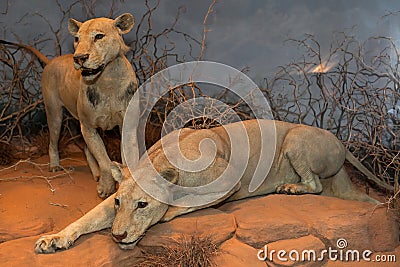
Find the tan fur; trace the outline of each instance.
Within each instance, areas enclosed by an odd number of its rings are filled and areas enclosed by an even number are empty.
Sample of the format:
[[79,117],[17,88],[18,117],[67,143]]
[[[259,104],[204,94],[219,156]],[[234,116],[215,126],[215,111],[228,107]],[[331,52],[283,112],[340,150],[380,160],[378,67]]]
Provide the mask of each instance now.
[[104,198],[115,192],[115,182],[111,174],[111,169],[115,168],[108,156],[103,142],[96,129],[108,130],[118,126],[122,129],[124,115],[131,97],[137,88],[137,80],[131,64],[124,55],[128,49],[121,36],[130,31],[135,23],[132,14],[123,14],[114,20],[106,18],[96,18],[82,23],[70,18],[68,27],[75,40],[74,44],[75,53],[54,58],[45,67],[42,76],[42,88],[48,122],[50,137],[49,153],[50,159],[50,168],[53,172],[59,169],[59,162],[58,143],[62,119],[62,107],[64,106],[75,118],[79,119],[83,136],[87,146],[85,152],[90,168],[95,179],[99,179],[98,192],[99,196]]
[[[112,233],[115,241],[124,249],[134,247],[149,227],[160,221],[168,221],[179,215],[222,202],[226,199],[235,200],[272,193],[298,194],[313,193],[320,193],[345,199],[365,201],[377,204],[379,202],[362,193],[355,191],[343,166],[346,155],[346,150],[337,138],[327,131],[313,127],[282,122],[263,120],[251,120],[243,122],[250,142],[250,158],[246,169],[238,184],[227,194],[223,198],[202,207],[191,207],[187,208],[170,206],[154,199],[147,194],[138,186],[128,170],[124,168],[122,173],[116,172],[115,177],[122,180],[117,193],[100,204],[87,214],[58,233],[42,237],[36,242],[35,249],[36,253],[50,253],[58,249],[69,248],[80,235],[112,226]],[[186,129],[181,132],[179,145],[184,156],[195,159],[199,154],[198,146],[201,140],[208,138],[213,140],[217,149],[217,156],[212,165],[205,169],[195,173],[187,172],[177,169],[170,164],[161,148],[161,140],[149,149],[148,153],[153,166],[164,178],[173,183],[189,187],[193,187],[207,184],[216,179],[227,168],[231,150],[229,139],[224,128],[218,127],[207,130],[194,130]],[[253,177],[260,153],[261,141],[260,128],[267,131],[273,128],[273,122],[276,127],[276,149],[272,166],[264,181],[258,189],[251,194],[248,190],[248,186]],[[137,181],[144,180],[151,183],[155,183],[155,174],[148,162],[141,159],[137,168],[131,174]],[[164,136],[164,152],[173,149],[168,142],[170,135]],[[159,192],[168,198],[169,190],[160,186]],[[236,132],[239,123],[224,126]],[[140,209],[140,202],[148,204]]]

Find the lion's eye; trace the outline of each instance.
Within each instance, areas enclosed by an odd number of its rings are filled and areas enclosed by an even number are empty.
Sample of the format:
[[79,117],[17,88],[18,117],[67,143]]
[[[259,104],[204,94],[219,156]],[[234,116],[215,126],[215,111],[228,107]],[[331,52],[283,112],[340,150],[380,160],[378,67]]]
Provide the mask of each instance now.
[[117,209],[120,205],[120,203],[119,199],[115,198],[115,206]]
[[94,38],[95,40],[96,41],[102,39],[104,36],[104,34],[96,34]]
[[145,208],[148,204],[147,202],[140,202],[142,201],[138,202],[138,208],[143,209],[141,208]]
[[79,42],[79,37],[77,36],[74,37],[74,42]]

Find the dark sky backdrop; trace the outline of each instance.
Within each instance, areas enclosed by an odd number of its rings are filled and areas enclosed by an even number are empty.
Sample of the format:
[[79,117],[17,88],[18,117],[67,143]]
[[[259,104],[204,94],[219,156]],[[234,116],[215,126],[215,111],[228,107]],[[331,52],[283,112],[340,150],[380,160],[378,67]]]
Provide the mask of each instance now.
[[[208,27],[211,31],[207,34],[207,49],[204,59],[228,64],[239,69],[246,67],[250,68],[249,76],[259,83],[263,77],[272,76],[277,66],[286,64],[299,55],[299,50],[292,44],[285,44],[284,40],[290,37],[297,38],[306,33],[314,34],[321,43],[323,51],[328,49],[331,41],[333,32],[347,30],[355,26],[351,32],[356,35],[361,42],[371,36],[380,35],[389,35],[396,41],[400,41],[400,14],[395,13],[400,11],[400,1],[378,0],[304,0],[219,0],[208,20]],[[54,38],[49,32],[49,28],[44,19],[33,14],[37,13],[48,19],[52,26],[57,30],[62,14],[54,0],[0,0],[0,25],[2,32],[1,37],[13,41],[17,40],[13,33],[17,34],[23,43],[32,43],[36,39]],[[154,27],[160,29],[172,23],[179,6],[185,6],[185,11],[181,16],[177,29],[190,34],[200,40],[203,32],[203,18],[211,1],[201,0],[161,0],[161,4],[154,16]],[[118,15],[125,12],[131,12],[138,20],[145,10],[144,1],[136,0],[125,0],[124,3],[119,3],[114,14]],[[95,16],[104,16],[109,13],[110,1],[98,0],[96,3]],[[72,39],[66,31],[67,20],[62,25],[64,45],[63,53],[72,52]],[[71,17],[81,20],[85,19],[80,6],[76,5],[71,11]],[[54,47],[50,41],[38,46],[50,56],[54,55]],[[67,7],[74,1],[60,0],[63,6]],[[390,11],[395,14],[386,16]],[[134,38],[129,34],[126,39]]]

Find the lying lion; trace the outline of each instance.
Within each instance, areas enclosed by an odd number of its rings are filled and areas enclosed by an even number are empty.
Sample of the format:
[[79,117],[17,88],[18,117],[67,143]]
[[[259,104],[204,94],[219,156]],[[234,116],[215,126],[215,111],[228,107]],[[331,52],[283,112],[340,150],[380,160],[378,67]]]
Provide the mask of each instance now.
[[60,56],[50,60],[40,52],[32,47],[24,45],[20,45],[1,40],[0,43],[18,46],[27,49],[37,56],[42,65],[45,65],[42,76],[42,92],[44,100],[50,137],[49,151],[50,163],[50,171],[60,170],[59,161],[58,143],[63,116],[63,106],[80,122],[82,134],[87,145],[85,152],[89,166],[94,177],[99,183],[97,190],[100,197],[104,198],[115,192],[115,181],[112,176],[111,169],[115,168],[107,153],[103,142],[96,129],[108,130],[118,126],[122,129],[122,124],[125,113],[130,100],[137,88],[137,79],[132,67],[125,54],[129,49],[123,41],[122,35],[128,33],[134,26],[134,17],[130,14],[123,14],[114,20],[106,18],[96,18],[83,23],[70,18],[68,24],[68,30],[74,37],[75,53]]
[[[343,199],[364,201],[376,204],[380,202],[354,189],[343,165],[346,159],[371,179],[383,186],[392,189],[380,181],[364,167],[346,150],[338,139],[328,131],[313,127],[282,122],[265,120],[249,120],[210,129],[197,130],[185,129],[180,131],[179,146],[185,157],[192,158],[199,155],[199,145],[202,140],[208,139],[213,141],[217,151],[210,156],[216,156],[212,164],[203,170],[194,173],[177,169],[166,159],[166,152],[176,149],[176,144],[171,143],[173,133],[162,137],[163,149],[161,140],[149,149],[148,154],[149,162],[142,157],[137,167],[131,174],[127,168],[122,168],[120,178],[120,186],[117,192],[105,200],[85,215],[58,233],[41,237],[35,244],[35,252],[40,253],[51,253],[59,249],[68,249],[80,235],[112,227],[112,235],[115,242],[123,249],[133,248],[149,227],[159,222],[171,220],[175,217],[198,209],[217,204],[225,199],[229,201],[236,200],[258,195],[263,195],[271,193],[298,194],[312,193],[338,197]],[[140,180],[154,184],[157,173],[152,170],[152,165],[161,176],[172,183],[188,187],[194,187],[208,184],[217,178],[228,167],[233,167],[228,160],[230,156],[231,148],[226,129],[234,132],[243,126],[249,137],[250,155],[246,170],[238,183],[224,196],[218,200],[201,207],[184,207],[170,206],[153,198],[143,191],[137,184]],[[276,149],[271,168],[268,174],[264,174],[266,180],[253,192],[249,192],[248,187],[255,171],[256,162],[260,157],[260,147],[262,143],[260,129],[272,129],[274,122],[276,129]],[[159,186],[159,190],[167,199],[170,192],[167,188]],[[207,157],[209,152],[203,150],[201,155]]]

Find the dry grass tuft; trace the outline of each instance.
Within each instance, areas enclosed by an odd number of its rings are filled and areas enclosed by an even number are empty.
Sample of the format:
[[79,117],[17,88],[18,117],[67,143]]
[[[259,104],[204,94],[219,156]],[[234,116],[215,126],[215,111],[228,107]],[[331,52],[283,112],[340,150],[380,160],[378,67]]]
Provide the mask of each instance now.
[[168,267],[172,266],[181,267],[204,267],[213,266],[212,259],[219,251],[218,245],[213,240],[211,236],[187,235],[181,235],[179,239],[173,241],[170,246],[162,247],[158,250],[145,251],[144,255],[141,260],[138,266],[143,267]]
[[14,160],[15,159],[13,147],[9,144],[8,143],[0,142],[0,165],[7,165],[11,164]]

